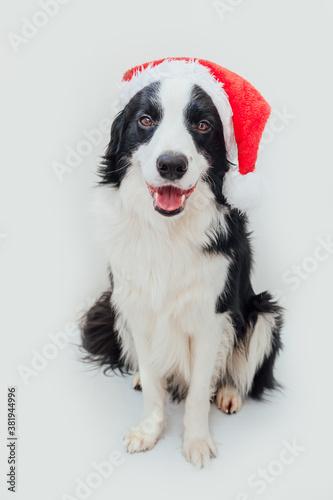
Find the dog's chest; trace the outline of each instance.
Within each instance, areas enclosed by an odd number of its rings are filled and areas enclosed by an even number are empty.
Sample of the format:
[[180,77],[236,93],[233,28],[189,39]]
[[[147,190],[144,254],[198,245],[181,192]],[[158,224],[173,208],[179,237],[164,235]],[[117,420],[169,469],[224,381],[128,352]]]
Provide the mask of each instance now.
[[130,219],[109,227],[108,258],[113,277],[114,285],[113,299],[117,306],[128,318],[144,314],[151,319],[155,316],[167,318],[168,323],[177,322],[177,328],[186,331],[193,330],[200,320],[210,314],[214,314],[217,297],[224,289],[229,261],[223,255],[209,255],[202,250],[205,236],[200,237],[188,227],[184,229],[179,225],[174,227],[172,231],[155,230],[152,226]]

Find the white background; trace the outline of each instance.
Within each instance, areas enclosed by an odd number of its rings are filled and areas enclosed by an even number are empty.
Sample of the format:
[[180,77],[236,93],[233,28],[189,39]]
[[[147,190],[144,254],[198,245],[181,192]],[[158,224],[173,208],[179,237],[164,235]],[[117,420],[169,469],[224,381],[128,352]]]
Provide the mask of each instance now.
[[[97,500],[111,498],[257,500],[332,499],[332,383],[332,249],[315,252],[319,239],[333,238],[332,215],[332,86],[331,55],[333,10],[331,0],[311,1],[224,0],[230,10],[218,13],[211,0],[71,1],[15,51],[7,36],[10,32],[20,35],[26,19],[32,20],[41,9],[37,1],[18,0],[1,5],[1,94],[0,275],[1,311],[1,472],[7,473],[6,428],[6,386],[16,385],[18,401],[18,493],[7,493],[3,473],[0,487],[6,498],[49,500],[75,497],[76,478],[84,481],[94,470],[92,462],[106,461],[111,452],[120,452],[122,459],[109,478],[85,497]],[[181,434],[183,405],[168,405],[169,416],[163,437],[152,452],[132,455],[124,454],[120,437],[139,418],[143,395],[132,390],[129,378],[109,377],[88,370],[79,360],[76,337],[24,383],[17,367],[32,367],[34,349],[41,355],[51,342],[49,334],[64,332],[69,323],[77,320],[77,312],[107,286],[107,272],[87,211],[96,168],[108,140],[108,133],[75,168],[58,179],[53,168],[55,162],[65,163],[66,147],[75,149],[86,131],[98,127],[101,119],[112,118],[118,83],[126,69],[147,60],[177,55],[210,59],[244,76],[259,89],[275,110],[293,115],[269,137],[260,155],[261,168],[271,183],[271,196],[251,214],[256,263],[254,282],[256,291],[276,290],[287,310],[283,352],[276,367],[279,380],[286,386],[283,394],[272,395],[270,404],[249,402],[237,416],[230,417],[211,407],[211,430],[220,454],[206,470],[197,471],[181,456]],[[278,471],[262,494],[247,481],[260,467]],[[280,467],[276,463],[285,445],[294,441],[304,448],[291,464]],[[293,266],[301,266],[302,278],[292,280]]]

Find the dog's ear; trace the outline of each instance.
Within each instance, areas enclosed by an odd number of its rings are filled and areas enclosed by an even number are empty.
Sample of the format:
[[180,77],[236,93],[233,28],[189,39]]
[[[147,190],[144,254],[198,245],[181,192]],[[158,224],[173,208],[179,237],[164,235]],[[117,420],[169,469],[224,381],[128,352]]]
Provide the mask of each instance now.
[[119,185],[125,172],[124,158],[121,152],[121,144],[125,121],[124,110],[117,115],[112,124],[110,141],[107,148],[101,165],[99,169],[99,176],[100,174],[102,184],[112,184]]

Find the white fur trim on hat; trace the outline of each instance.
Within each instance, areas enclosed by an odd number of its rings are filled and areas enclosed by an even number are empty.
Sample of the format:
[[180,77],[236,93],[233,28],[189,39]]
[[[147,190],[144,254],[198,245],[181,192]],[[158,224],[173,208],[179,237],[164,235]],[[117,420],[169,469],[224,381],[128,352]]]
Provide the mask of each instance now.
[[225,176],[223,182],[223,186],[222,191],[228,202],[231,206],[245,212],[257,206],[269,192],[269,180],[256,168],[255,172],[250,172],[245,175],[240,174],[238,170],[238,166],[232,166]]

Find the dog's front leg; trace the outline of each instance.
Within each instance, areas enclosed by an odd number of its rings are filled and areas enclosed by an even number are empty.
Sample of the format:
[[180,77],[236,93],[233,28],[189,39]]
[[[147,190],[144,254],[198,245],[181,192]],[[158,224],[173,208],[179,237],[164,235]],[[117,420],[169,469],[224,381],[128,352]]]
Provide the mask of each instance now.
[[210,435],[208,418],[210,407],[210,385],[216,359],[216,355],[218,348],[218,334],[205,335],[202,333],[191,338],[190,348],[191,352],[191,378],[189,390],[185,405],[183,448],[183,453],[186,459],[193,463],[198,468],[207,465],[211,456],[216,456],[216,449]]
[[161,377],[157,377],[151,365],[149,353],[143,340],[142,344],[136,341],[140,372],[140,378],[144,401],[144,405],[142,415],[139,423],[135,427],[131,428],[124,438],[124,442],[126,450],[131,453],[152,449],[155,445],[162,431],[164,421],[166,393],[165,384],[165,380]]

